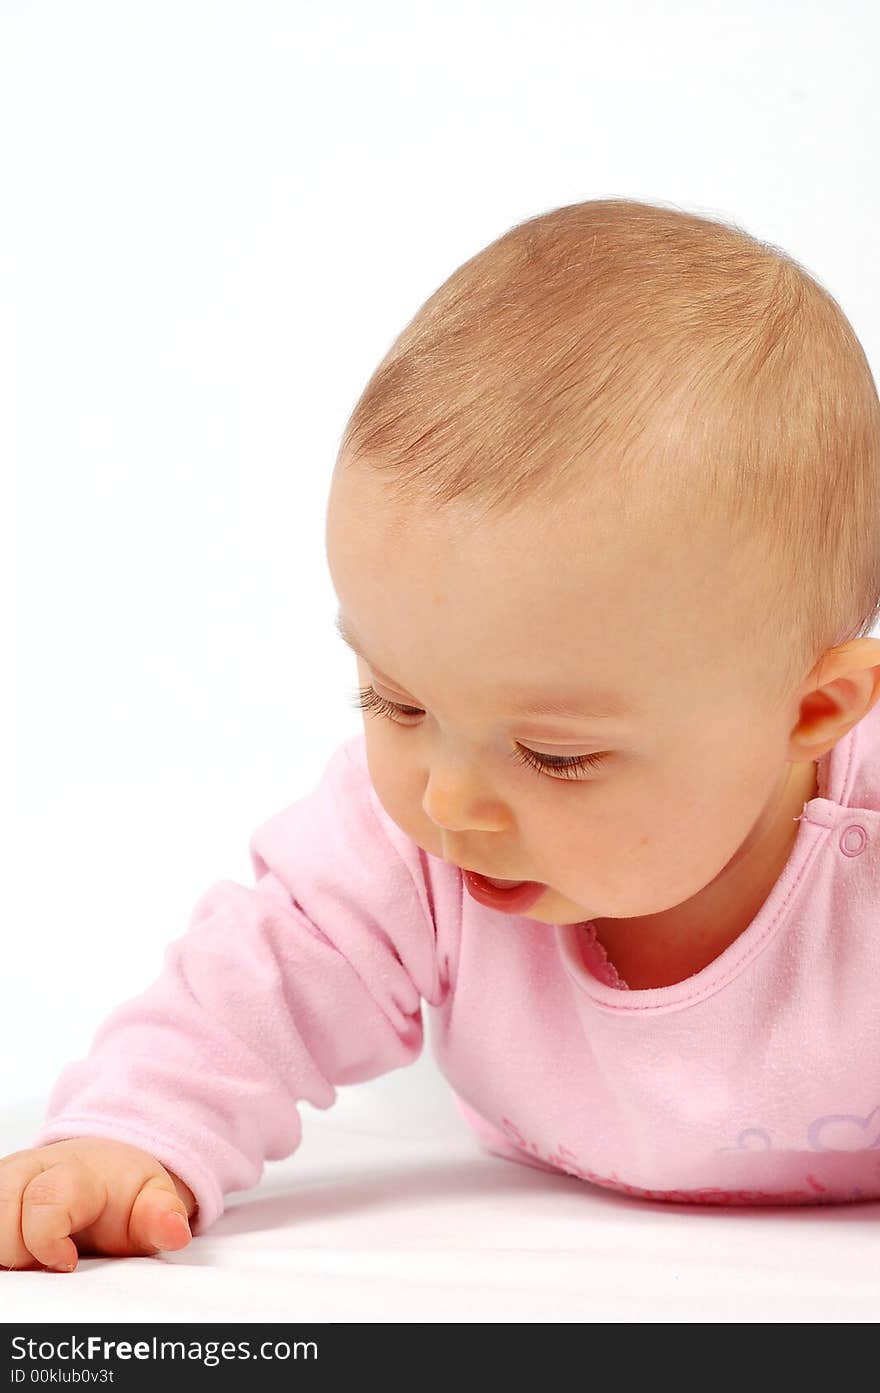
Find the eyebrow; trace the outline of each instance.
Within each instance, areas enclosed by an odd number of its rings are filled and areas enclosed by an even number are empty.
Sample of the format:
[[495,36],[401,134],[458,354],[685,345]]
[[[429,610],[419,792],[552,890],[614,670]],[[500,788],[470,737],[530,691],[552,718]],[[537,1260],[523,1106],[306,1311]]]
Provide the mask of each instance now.
[[[511,713],[518,716],[553,716],[576,719],[602,719],[630,713],[620,696],[606,691],[560,688],[554,693],[545,689],[519,686],[511,692],[516,703]],[[372,660],[340,611],[335,617],[335,629],[345,644],[372,667],[377,675],[396,685],[395,680],[381,670]]]

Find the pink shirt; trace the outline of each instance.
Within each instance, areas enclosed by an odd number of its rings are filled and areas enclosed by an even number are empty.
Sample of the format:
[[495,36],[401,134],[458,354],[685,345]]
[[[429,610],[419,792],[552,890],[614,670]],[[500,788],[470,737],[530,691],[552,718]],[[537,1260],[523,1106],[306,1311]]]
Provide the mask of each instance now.
[[460,870],[419,849],[385,813],[370,784],[363,733],[340,744],[313,790],[262,824],[249,839],[255,886],[219,880],[197,900],[187,931],[167,947],[162,972],[148,989],[117,1007],[96,1031],[87,1057],[68,1064],[55,1084],[36,1146],[78,1135],[114,1137],[146,1150],[188,1183],[200,1206],[192,1231],[199,1235],[222,1214],[225,1194],[257,1185],[266,1161],[289,1157],[301,1142],[300,1100],[328,1109],[339,1086],[363,1081],[413,1062],[423,1047],[423,1001],[432,1015],[430,1041],[440,1069],[480,1142],[497,1155],[653,1199],[702,1203],[816,1203],[880,1197],[880,703],[818,762],[818,796],[805,805],[788,864],[752,923],[722,954],[697,974],[669,987],[631,991],[614,976],[585,924],[552,926],[482,907],[465,891]]

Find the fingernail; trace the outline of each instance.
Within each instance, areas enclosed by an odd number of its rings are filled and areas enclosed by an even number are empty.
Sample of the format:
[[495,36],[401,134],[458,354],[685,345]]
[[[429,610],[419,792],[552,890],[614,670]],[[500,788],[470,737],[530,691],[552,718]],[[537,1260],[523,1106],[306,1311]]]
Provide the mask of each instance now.
[[[176,1226],[179,1230],[182,1223],[185,1233],[189,1236],[189,1230],[187,1222],[178,1212],[171,1212],[166,1218],[166,1227],[169,1219],[173,1219],[177,1221]],[[170,1250],[171,1245],[160,1242],[156,1245],[159,1251],[165,1251]]]

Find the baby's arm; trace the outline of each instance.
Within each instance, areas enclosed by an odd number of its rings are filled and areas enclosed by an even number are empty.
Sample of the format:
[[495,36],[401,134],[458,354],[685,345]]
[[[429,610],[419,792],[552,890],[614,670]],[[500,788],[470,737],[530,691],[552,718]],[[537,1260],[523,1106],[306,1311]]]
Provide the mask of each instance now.
[[126,1144],[172,1186],[198,1237],[223,1211],[225,1194],[258,1184],[265,1161],[290,1156],[301,1140],[300,1100],[325,1109],[335,1101],[337,1085],[362,1081],[415,1060],[422,1046],[421,999],[439,1003],[446,988],[440,979],[433,916],[420,851],[374,806],[365,765],[348,752],[351,742],[336,751],[316,789],[258,828],[250,843],[256,886],[219,881],[198,901],[186,933],[167,947],[162,975],[146,991],[117,1008],[99,1029],[88,1056],[69,1065],[55,1085],[45,1124],[34,1140],[34,1150],[0,1162],[0,1178],[9,1161],[49,1149],[60,1140],[101,1139]]

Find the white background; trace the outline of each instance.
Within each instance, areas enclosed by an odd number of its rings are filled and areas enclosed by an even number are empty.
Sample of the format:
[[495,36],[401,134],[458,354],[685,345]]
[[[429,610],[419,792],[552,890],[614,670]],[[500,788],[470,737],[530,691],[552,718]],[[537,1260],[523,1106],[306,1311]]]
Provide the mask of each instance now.
[[[838,297],[877,372],[880,353],[878,10],[870,0],[722,4],[537,0],[413,2],[124,0],[3,0],[0,10],[0,566],[2,570],[0,1063],[8,1148],[26,1146],[60,1067],[86,1052],[100,1018],[157,976],[166,944],[185,930],[195,899],[218,878],[251,882],[247,840],[254,826],[313,787],[338,742],[361,727],[349,703],[356,664],[332,630],[335,601],[323,552],[326,493],[344,423],[375,365],[406,321],[456,266],[521,219],[566,203],[606,196],[663,202],[731,221],[792,253]],[[384,1097],[382,1080],[363,1087],[361,1101]],[[439,1084],[427,1056],[411,1072]]]

